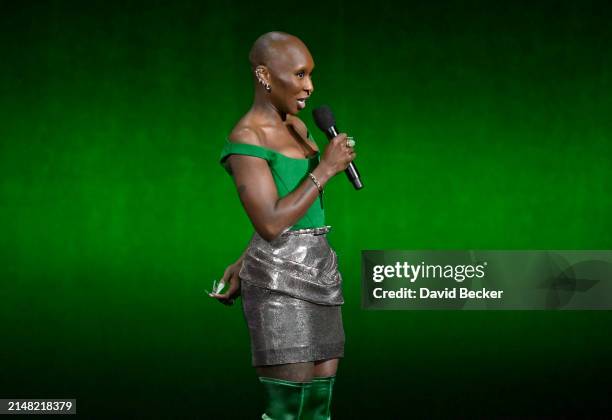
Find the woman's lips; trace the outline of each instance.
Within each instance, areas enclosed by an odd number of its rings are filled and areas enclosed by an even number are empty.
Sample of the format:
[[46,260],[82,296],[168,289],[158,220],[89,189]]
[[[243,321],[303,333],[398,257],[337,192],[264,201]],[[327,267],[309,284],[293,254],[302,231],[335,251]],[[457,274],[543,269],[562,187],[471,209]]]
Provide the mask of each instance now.
[[306,105],[306,98],[302,98],[297,100],[298,108],[300,110],[304,109]]

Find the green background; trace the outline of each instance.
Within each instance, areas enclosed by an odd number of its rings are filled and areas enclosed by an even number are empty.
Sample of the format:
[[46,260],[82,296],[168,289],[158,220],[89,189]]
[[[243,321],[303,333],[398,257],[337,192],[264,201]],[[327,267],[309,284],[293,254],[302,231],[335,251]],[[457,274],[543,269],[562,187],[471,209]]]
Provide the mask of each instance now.
[[206,297],[204,291],[245,248],[252,231],[231,181],[217,161],[225,137],[251,104],[252,92],[247,55],[254,38],[272,29],[298,34],[310,48],[316,62],[315,93],[302,115],[322,148],[326,142],[309,115],[314,106],[327,103],[334,109],[339,127],[357,138],[358,164],[366,188],[356,193],[341,174],[327,186],[326,214],[344,278],[346,355],[340,366],[334,397],[334,418],[470,417],[506,415],[567,415],[611,408],[599,382],[609,375],[610,312],[377,312],[360,310],[360,250],[365,249],[612,249],[611,24],[606,2],[522,1],[506,5],[483,1],[375,3],[339,2],[123,2],[122,7],[100,2],[53,2],[4,5],[0,18],[0,231],[1,397],[77,397],[79,412],[89,417],[144,417],[259,418],[265,397],[250,362],[248,333],[239,304],[228,308]]

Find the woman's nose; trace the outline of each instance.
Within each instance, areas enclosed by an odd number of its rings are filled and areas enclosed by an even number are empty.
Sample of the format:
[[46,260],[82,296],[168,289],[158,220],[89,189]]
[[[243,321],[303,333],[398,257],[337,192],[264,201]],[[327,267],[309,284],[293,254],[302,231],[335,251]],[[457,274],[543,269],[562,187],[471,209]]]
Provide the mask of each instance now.
[[309,96],[314,91],[314,87],[312,82],[310,78],[307,78],[304,86],[304,90],[308,92]]

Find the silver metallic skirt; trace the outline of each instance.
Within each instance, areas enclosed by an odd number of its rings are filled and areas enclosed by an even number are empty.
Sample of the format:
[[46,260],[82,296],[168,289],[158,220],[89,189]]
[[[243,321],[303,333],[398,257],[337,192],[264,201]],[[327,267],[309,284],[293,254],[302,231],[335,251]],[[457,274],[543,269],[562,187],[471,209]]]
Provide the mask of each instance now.
[[341,286],[342,279],[337,267],[337,255],[330,247],[325,234],[329,231],[329,227],[288,231],[269,243],[256,234],[249,245],[240,273],[243,310],[250,334],[253,366],[259,366],[312,361],[343,357],[345,340],[340,306],[344,303]]

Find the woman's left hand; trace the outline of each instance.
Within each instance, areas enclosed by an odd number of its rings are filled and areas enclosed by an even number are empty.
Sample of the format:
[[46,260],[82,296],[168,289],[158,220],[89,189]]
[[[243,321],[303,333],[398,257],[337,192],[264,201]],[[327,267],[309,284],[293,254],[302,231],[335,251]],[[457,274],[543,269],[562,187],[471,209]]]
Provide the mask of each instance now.
[[225,305],[231,306],[239,295],[240,297],[240,282],[239,273],[242,266],[242,259],[240,259],[227,267],[220,282],[222,284],[221,291],[229,282],[229,287],[225,293],[209,293],[209,295]]

